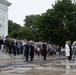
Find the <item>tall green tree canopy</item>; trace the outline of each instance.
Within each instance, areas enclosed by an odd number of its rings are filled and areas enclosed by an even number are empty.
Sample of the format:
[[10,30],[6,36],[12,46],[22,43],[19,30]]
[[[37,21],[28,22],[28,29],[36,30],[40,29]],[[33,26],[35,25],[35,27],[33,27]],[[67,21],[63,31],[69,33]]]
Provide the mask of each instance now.
[[[56,3],[52,5],[52,8],[46,10],[48,11],[44,12],[40,15],[30,15],[26,16],[25,20],[24,18],[25,25],[24,23],[24,27],[20,27],[20,29],[18,33],[16,33],[18,32],[13,32],[18,34],[16,34],[15,33],[14,38],[16,35],[20,37],[21,36],[22,38],[27,37],[27,39],[30,39],[28,40],[32,39],[36,41],[45,41],[57,44],[62,45],[64,44],[66,40],[70,40],[72,41],[76,40],[75,36],[76,38],[76,5],[73,0],[58,0],[55,2]],[[13,23],[10,21],[9,20],[9,25],[11,24],[13,28],[13,29],[12,30],[11,26],[9,32],[12,32],[13,31],[15,26],[13,27]]]

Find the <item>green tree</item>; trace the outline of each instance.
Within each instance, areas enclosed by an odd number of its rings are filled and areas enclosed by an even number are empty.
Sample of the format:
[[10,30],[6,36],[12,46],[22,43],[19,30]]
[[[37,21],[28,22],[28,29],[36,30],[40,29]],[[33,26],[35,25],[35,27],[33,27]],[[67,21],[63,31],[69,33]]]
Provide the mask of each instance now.
[[[14,22],[9,21],[9,26],[10,24],[9,29],[9,34],[10,32],[12,36],[22,38],[22,39],[25,38],[30,39],[28,40],[32,39],[36,41],[45,41],[57,44],[62,45],[64,44],[66,40],[70,40],[72,41],[76,40],[75,36],[76,38],[76,4],[71,1],[73,0],[57,0],[53,6],[52,4],[52,8],[47,10],[46,12],[41,14],[42,15],[32,15],[26,16],[25,20],[24,18],[25,26],[23,27],[16,28],[17,25],[18,27],[19,25],[12,23]],[[16,26],[14,26],[15,24]],[[20,30],[17,30],[18,29]]]
[[75,32],[76,28],[76,5],[71,2],[73,1],[69,0],[59,0],[54,4],[52,9],[48,9],[44,14],[43,12],[41,19],[42,17],[41,21],[41,25],[40,23],[39,27],[41,33],[42,31],[41,35],[42,35],[44,40],[46,41],[50,41],[49,40],[53,43],[60,44],[60,45],[64,44],[66,40],[70,40],[69,39],[73,41],[74,40],[76,40],[75,36],[76,37],[75,33],[76,35],[76,30]]
[[12,34],[10,33],[17,31],[18,32],[21,27],[19,24],[15,23],[12,22],[14,21],[9,20],[8,23],[8,32],[10,36]]
[[32,38],[33,40],[38,41],[39,39],[38,40],[39,32],[38,34],[39,28],[38,27],[39,23],[40,15],[28,15],[30,16],[26,16],[26,18],[24,20],[25,24],[24,24],[26,28],[31,29],[28,31],[33,31],[31,32]]

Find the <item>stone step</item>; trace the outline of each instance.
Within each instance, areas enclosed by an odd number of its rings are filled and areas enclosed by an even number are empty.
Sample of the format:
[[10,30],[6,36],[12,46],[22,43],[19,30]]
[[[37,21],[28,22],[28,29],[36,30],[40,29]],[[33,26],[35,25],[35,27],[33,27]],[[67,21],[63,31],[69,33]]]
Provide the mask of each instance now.
[[14,67],[7,67],[5,68],[0,68],[0,72],[8,71],[13,70],[14,70]]

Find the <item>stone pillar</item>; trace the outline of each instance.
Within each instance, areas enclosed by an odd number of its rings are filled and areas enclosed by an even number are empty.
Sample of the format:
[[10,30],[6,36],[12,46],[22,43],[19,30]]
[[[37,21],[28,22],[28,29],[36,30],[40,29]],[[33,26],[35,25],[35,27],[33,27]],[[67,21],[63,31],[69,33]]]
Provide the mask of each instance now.
[[0,36],[4,35],[5,36],[9,35],[8,34],[8,6],[10,6],[12,4],[10,3],[6,0],[0,0]]

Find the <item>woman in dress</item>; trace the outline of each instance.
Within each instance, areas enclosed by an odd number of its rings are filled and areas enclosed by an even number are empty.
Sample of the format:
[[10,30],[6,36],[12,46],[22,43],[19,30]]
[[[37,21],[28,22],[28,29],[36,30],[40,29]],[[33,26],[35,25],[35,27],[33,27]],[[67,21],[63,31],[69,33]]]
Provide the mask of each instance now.
[[69,42],[67,40],[65,46],[65,47],[66,59],[66,60],[70,60],[68,59],[70,55],[70,53]]

